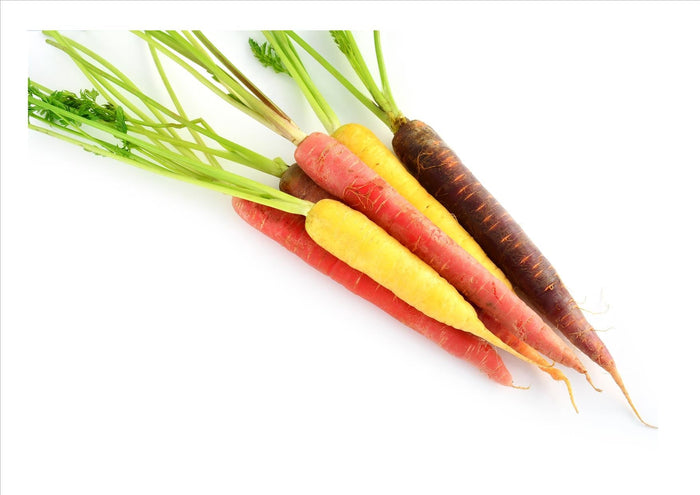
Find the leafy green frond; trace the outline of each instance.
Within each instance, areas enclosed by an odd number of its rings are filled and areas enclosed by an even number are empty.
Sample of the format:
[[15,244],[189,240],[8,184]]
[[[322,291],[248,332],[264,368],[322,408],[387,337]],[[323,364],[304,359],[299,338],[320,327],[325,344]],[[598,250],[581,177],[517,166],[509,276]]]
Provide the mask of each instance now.
[[291,76],[291,75],[274,49],[268,42],[259,43],[252,38],[248,38],[249,45],[253,54],[260,63],[265,67],[269,67],[277,73],[283,73]]
[[[110,103],[100,104],[95,101],[99,93],[95,90],[81,90],[79,96],[72,92],[65,90],[55,91],[48,94],[29,82],[28,90],[29,94],[54,107],[59,108],[88,120],[97,121],[113,126],[117,130],[123,133],[127,131],[124,112],[121,107],[116,107]],[[30,101],[29,112],[38,114],[47,121],[59,126],[80,125],[80,123],[58,114],[49,108],[37,106]]]
[[336,45],[342,53],[349,57],[351,50],[350,43],[346,31],[336,30],[331,30],[330,33],[332,38]]

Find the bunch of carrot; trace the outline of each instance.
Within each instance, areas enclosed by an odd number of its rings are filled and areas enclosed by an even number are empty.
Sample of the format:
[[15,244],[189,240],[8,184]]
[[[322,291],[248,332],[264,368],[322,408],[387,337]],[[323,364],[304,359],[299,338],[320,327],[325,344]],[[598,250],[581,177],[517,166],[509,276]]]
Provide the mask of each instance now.
[[[353,84],[335,67],[295,32],[278,32],[277,37],[292,39],[318,62],[367,108],[386,124],[394,135],[392,143],[396,155],[404,166],[420,183],[430,195],[439,201],[477,242],[529,304],[573,344],[594,362],[610,373],[639,420],[648,425],[641,417],[634,405],[612,357],[593,327],[589,323],[550,263],[517,223],[431,127],[420,121],[407,119],[397,105],[391,92],[381,46],[379,32],[374,31],[374,44],[380,84],[375,81],[351,31],[331,31],[330,34],[369,96]],[[255,53],[259,60],[267,66],[276,55],[272,51],[263,55]]]
[[[546,322],[552,316],[534,304],[539,313],[516,295],[509,280],[524,285],[501,265],[503,256],[495,255],[468,226],[460,226],[448,207],[436,203],[429,189],[414,179],[388,149],[367,129],[357,124],[342,126],[310,78],[291,40],[313,53],[313,49],[292,32],[265,32],[270,46],[261,52],[268,57],[278,57],[278,67],[291,73],[329,133],[305,133],[261,91],[201,32],[145,32],[134,32],[145,41],[174,106],[174,111],[140,91],[125,75],[94,52],[56,32],[50,32],[50,43],[69,54],[95,87],[95,93],[54,92],[30,82],[29,116],[45,125],[30,124],[31,128],[82,146],[91,151],[158,173],[231,195],[234,209],[243,219],[321,271],[443,347],[447,351],[479,366],[488,376],[502,384],[512,385],[512,379],[493,347],[499,348],[541,369],[566,383],[573,403],[569,382],[551,360],[588,375],[584,365]],[[296,165],[288,166],[279,159],[269,159],[218,135],[201,119],[188,119],[159,61],[164,55],[222,98],[294,144]],[[217,158],[237,162],[281,178],[279,191],[223,169]],[[111,135],[119,144],[109,143],[84,129],[88,126]],[[390,95],[379,47],[378,52],[386,96]],[[498,230],[502,235],[521,245],[520,237]],[[185,128],[193,139],[184,139],[176,130]],[[512,222],[501,213],[499,221],[509,226]],[[97,93],[106,99],[106,104],[96,103]],[[134,105],[129,97],[136,97],[142,106]],[[357,54],[345,48],[345,54],[357,58]],[[420,160],[427,151],[422,149],[416,153]],[[409,122],[398,113],[396,121]],[[406,162],[405,152],[396,152]],[[541,278],[530,270],[530,278]]]

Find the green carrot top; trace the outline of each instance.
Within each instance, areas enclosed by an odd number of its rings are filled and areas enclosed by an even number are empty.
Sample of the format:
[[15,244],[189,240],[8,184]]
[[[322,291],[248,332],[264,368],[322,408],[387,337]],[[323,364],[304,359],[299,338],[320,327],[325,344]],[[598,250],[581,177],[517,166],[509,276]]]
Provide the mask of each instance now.
[[[94,89],[83,90],[76,94],[66,90],[54,91],[30,80],[28,87],[28,106],[29,128],[82,147],[88,151],[105,156],[157,173],[270,206],[292,213],[305,214],[313,204],[283,193],[276,189],[224,169],[218,161],[222,159],[242,164],[278,177],[289,167],[280,159],[270,159],[225,138],[218,134],[202,119],[189,119],[174,93],[160,63],[155,50],[151,48],[158,71],[175,107],[175,111],[143,93],[117,68],[85,47],[57,32],[48,32],[48,43],[66,52],[93,84]],[[192,139],[186,139],[181,133],[187,131]]]
[[334,66],[299,35],[293,31],[284,31],[284,36],[290,38],[323,67],[342,85],[394,132],[407,120],[396,104],[392,94],[384,61],[379,32],[374,30],[374,44],[380,85],[375,79],[361,52],[353,35],[350,31],[330,31],[332,38],[339,49],[344,55],[365,89],[366,93],[351,82]]
[[[267,97],[248,79],[241,72],[201,31],[185,31],[181,33],[174,31],[134,31],[132,32],[147,42],[151,49],[163,54],[179,65],[222,99],[258,121],[297,146],[306,136],[292,120]],[[198,69],[204,69],[210,77],[206,77]]]

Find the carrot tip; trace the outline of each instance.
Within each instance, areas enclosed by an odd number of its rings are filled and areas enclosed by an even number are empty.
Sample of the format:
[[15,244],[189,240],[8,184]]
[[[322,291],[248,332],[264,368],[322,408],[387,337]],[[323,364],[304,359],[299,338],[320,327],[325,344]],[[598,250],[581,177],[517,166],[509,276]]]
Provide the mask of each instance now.
[[551,377],[555,380],[564,382],[567,388],[572,406],[577,414],[580,412],[575,402],[572,387],[570,382],[568,378],[559,370],[555,368],[551,370],[547,369],[542,370],[549,373]]
[[655,429],[658,429],[658,427],[644,421],[634,405],[626,389],[619,373],[617,369],[613,365],[612,369],[608,370],[612,376],[614,380],[621,390],[628,402],[634,413],[641,423],[648,427]]
[[579,410],[575,402],[573,393],[570,381],[566,377],[562,377],[561,380],[564,381],[568,391],[571,403],[576,413],[579,414]]
[[530,386],[522,386],[516,385],[512,383],[511,382],[511,387],[516,389],[523,390],[529,390],[530,388]]
[[586,370],[584,373],[588,382],[592,387],[592,388],[598,392],[602,392],[603,390],[595,386],[590,375]]

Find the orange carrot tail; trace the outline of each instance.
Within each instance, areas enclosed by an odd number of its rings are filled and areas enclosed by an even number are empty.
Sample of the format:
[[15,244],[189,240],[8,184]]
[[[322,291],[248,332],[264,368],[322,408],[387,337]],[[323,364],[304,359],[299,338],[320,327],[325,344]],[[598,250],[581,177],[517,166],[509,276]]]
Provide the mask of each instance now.
[[571,384],[568,378],[559,369],[555,368],[540,368],[549,374],[555,380],[564,382],[567,388],[572,406],[573,406],[577,414],[580,412],[575,402]]
[[656,429],[659,427],[650,424],[643,420],[641,416],[634,405],[628,392],[616,367],[611,368],[613,369],[608,370],[615,382],[618,386],[624,395],[628,403],[639,420],[641,422],[646,426]]
[[589,373],[586,370],[585,375],[585,376],[588,382],[591,386],[592,388],[598,392],[602,392],[602,389],[599,388],[595,386]]

